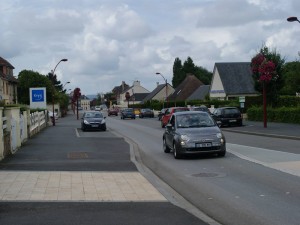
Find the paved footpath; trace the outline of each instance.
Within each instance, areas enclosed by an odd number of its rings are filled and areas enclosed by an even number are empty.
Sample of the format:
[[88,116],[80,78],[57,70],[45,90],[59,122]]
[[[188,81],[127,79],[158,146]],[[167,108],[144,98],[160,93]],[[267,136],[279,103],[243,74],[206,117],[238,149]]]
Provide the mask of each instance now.
[[185,224],[195,225],[218,224],[204,217],[206,222],[191,214],[179,207],[172,204],[138,171],[136,166],[130,159],[130,145],[123,139],[112,134],[109,130],[105,132],[80,132],[80,121],[73,115],[59,119],[54,127],[48,127],[40,133],[28,140],[16,154],[0,161],[0,225],[31,224],[64,224],[68,225],[85,224],[131,225],[140,224],[152,225]]

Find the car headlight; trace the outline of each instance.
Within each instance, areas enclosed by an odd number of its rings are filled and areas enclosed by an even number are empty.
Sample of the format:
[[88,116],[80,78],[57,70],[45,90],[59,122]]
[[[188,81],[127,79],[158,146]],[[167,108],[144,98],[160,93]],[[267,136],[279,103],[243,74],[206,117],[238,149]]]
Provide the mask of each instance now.
[[216,134],[217,138],[221,139],[223,137],[221,133],[218,133]]
[[188,135],[180,135],[180,139],[183,141],[189,141],[189,139]]
[[105,120],[103,120],[105,119],[101,120],[100,124],[101,122],[101,124],[105,124]]
[[84,124],[88,124],[90,123],[86,120],[84,120]]

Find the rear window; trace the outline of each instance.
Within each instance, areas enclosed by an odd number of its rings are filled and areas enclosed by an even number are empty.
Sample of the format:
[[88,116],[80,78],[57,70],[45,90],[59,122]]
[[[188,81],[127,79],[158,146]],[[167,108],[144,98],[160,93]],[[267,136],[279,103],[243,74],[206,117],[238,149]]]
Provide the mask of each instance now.
[[174,114],[176,112],[189,111],[189,109],[185,108],[180,108],[178,109],[174,109]]
[[234,108],[229,108],[231,109],[226,109],[224,110],[224,114],[240,114],[240,111],[238,109]]

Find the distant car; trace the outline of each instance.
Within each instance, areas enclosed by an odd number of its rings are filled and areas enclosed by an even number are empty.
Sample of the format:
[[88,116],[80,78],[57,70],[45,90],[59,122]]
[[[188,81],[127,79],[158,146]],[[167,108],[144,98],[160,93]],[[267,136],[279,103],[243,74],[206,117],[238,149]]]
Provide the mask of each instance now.
[[172,108],[168,108],[165,112],[166,113],[162,116],[161,123],[161,127],[164,128],[168,122],[172,114],[176,112],[187,111],[189,111],[189,108],[185,107],[170,107]]
[[134,112],[137,118],[140,114],[140,109],[138,108],[134,108]]
[[82,131],[91,130],[101,130],[106,131],[106,123],[105,118],[101,112],[95,111],[85,111],[81,119],[81,127]]
[[190,108],[191,111],[203,111],[208,113],[211,114],[210,110],[204,105],[200,105],[202,106],[195,106]]
[[101,107],[99,106],[95,106],[95,111],[101,111]]
[[130,119],[135,119],[136,117],[135,112],[134,114],[134,109],[132,108],[127,108],[122,110],[121,111],[121,119],[132,118]]
[[[48,111],[48,116],[52,121],[53,116],[53,112],[52,111]],[[58,120],[58,115],[55,111],[54,113],[54,116],[55,120]]]
[[112,116],[113,115],[118,116],[118,111],[120,111],[116,108],[111,108],[109,109],[108,110],[108,116]]
[[217,108],[213,111],[212,116],[219,125],[220,126],[229,126],[233,125],[242,126],[243,124],[242,119],[243,121],[242,115],[240,111],[237,107],[220,107],[222,108]]
[[163,110],[162,108],[160,112],[159,110],[158,117],[159,122],[160,121],[162,117],[165,113],[165,112],[167,109],[168,108],[163,108]]
[[184,154],[188,155],[209,153],[216,154],[221,157],[225,156],[226,152],[226,141],[224,136],[220,129],[217,125],[213,118],[206,112],[194,111],[186,111],[184,112],[179,112],[172,114],[168,124],[166,126],[165,131],[163,135],[163,149],[165,153],[173,152],[173,154],[176,159],[181,158]]
[[139,117],[142,118],[146,117],[153,118],[154,118],[154,114],[153,110],[152,110],[148,108],[144,108],[140,110],[140,112]]

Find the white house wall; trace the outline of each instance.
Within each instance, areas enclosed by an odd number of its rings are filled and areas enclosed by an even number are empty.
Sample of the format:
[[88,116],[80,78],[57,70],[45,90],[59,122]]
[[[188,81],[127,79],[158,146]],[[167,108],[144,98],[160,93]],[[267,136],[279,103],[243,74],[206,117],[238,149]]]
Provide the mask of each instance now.
[[213,98],[224,98],[226,97],[226,93],[225,93],[224,89],[219,73],[217,69],[214,70],[214,71],[212,83],[211,82],[210,97]]

